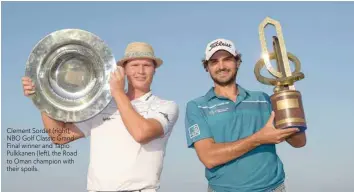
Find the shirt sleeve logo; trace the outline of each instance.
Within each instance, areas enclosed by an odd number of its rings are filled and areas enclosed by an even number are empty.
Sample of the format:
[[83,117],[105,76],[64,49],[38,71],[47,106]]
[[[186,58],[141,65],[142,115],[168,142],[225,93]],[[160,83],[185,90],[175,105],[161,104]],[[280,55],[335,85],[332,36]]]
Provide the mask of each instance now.
[[200,129],[198,125],[199,124],[196,124],[192,125],[192,126],[187,129],[189,129],[189,133],[190,139],[194,139],[192,138],[196,137],[200,135]]
[[167,121],[170,122],[168,115],[168,114],[161,112],[158,113],[162,114]]

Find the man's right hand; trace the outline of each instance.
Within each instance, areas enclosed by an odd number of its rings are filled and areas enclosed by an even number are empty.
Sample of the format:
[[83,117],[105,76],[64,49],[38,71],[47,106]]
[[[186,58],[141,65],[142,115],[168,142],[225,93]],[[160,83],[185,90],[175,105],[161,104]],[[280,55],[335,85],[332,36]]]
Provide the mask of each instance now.
[[35,92],[35,86],[31,79],[28,77],[23,77],[22,80],[23,89],[24,93],[25,96],[29,96]]
[[299,131],[299,128],[276,129],[273,124],[275,113],[272,111],[271,115],[266,124],[263,128],[254,134],[256,140],[261,144],[278,144],[282,142],[291,135]]
[[[41,112],[42,120],[44,127],[47,131],[49,136],[50,136],[53,143],[58,144],[65,144],[81,138],[85,137],[84,133],[72,123],[66,123],[50,118],[45,112]],[[31,79],[28,77],[23,77],[22,80],[23,89],[24,93],[25,96],[29,96],[35,93],[35,86]],[[64,129],[67,131],[53,131],[54,127],[56,129]]]

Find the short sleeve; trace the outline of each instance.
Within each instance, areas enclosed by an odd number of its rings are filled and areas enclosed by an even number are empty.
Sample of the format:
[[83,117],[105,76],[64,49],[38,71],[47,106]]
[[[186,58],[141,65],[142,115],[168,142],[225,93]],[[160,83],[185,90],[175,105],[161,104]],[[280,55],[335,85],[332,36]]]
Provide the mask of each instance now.
[[201,108],[198,107],[195,102],[191,101],[187,103],[185,121],[185,128],[187,143],[189,148],[193,147],[195,142],[207,138],[211,138],[212,136],[209,126],[207,123],[204,115]]
[[160,122],[163,128],[164,134],[165,135],[170,132],[171,132],[178,118],[179,114],[179,108],[177,104],[175,102],[171,101],[160,101],[158,102],[153,104],[149,110],[147,116],[144,118],[148,118],[155,119]]
[[83,133],[85,137],[87,137],[91,135],[92,124],[93,118],[90,119],[85,121],[74,123],[75,126]]

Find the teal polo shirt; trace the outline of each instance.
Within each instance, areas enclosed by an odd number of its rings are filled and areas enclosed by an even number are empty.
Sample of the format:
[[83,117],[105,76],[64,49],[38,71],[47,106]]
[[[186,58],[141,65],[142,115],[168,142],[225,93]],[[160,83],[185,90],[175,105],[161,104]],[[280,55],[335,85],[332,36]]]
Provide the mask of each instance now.
[[[188,147],[193,148],[193,144],[201,139],[212,138],[218,143],[233,142],[251,135],[258,131],[265,125],[269,118],[272,110],[269,96],[263,92],[248,91],[237,84],[239,92],[236,102],[216,95],[213,87],[208,91],[206,95],[187,102],[185,124]],[[276,148],[274,144],[266,144],[258,147],[250,151],[242,156],[222,165],[210,169],[206,168],[205,175],[211,187],[217,192],[265,192],[273,189],[284,182],[285,175],[282,163],[276,152]]]

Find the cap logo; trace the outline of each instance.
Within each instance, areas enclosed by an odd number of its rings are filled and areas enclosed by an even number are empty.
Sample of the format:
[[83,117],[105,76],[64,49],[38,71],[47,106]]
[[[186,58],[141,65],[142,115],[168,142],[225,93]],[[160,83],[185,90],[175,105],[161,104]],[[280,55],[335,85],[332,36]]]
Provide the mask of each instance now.
[[221,41],[217,41],[213,43],[210,45],[210,47],[209,51],[210,51],[216,47],[221,46],[225,46],[231,48],[231,44],[226,43]]

